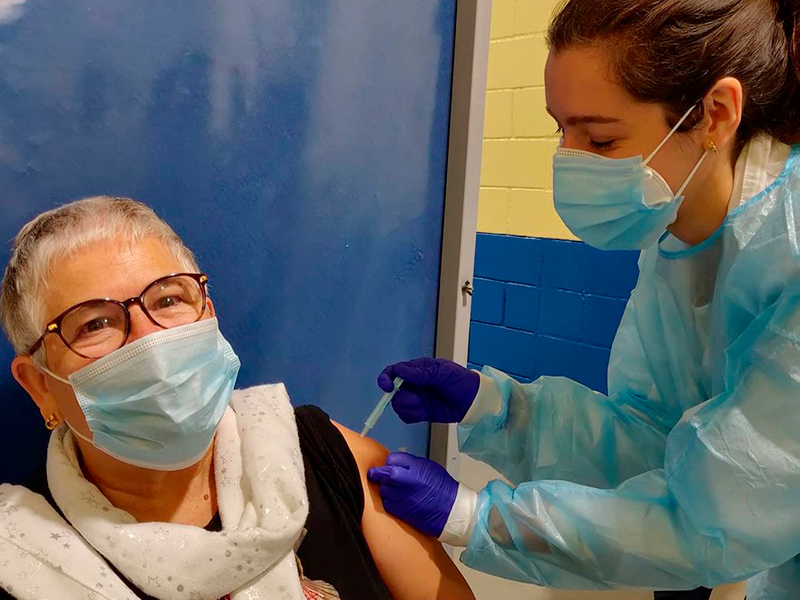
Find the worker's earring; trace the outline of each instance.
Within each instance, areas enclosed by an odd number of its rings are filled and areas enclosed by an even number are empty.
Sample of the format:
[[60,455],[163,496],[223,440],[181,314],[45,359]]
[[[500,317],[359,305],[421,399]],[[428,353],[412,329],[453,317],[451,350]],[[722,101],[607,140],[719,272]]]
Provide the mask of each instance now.
[[51,431],[55,429],[59,425],[60,421],[55,414],[51,414],[45,421],[46,428]]
[[715,154],[719,153],[718,149],[715,144],[712,140],[709,140],[706,145],[707,147],[707,151],[709,151]]

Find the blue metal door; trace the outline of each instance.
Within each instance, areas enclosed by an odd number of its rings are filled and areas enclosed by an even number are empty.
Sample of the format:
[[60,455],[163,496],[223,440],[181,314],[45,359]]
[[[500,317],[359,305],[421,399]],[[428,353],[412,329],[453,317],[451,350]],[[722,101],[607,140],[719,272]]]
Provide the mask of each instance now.
[[[204,0],[17,0],[0,4],[0,261],[5,266],[12,236],[28,220],[43,210],[78,197],[100,194],[125,195],[147,202],[179,232],[209,274],[222,329],[244,362],[238,386],[284,381],[296,405],[315,402],[344,424],[357,429],[379,397],[374,378],[386,362],[434,352],[456,0]],[[0,345],[0,390],[6,434],[0,443],[0,481],[20,481],[42,460],[46,435],[40,415],[7,370],[13,353],[4,339]],[[428,427],[405,427],[389,413],[374,432],[388,447],[426,454]]]

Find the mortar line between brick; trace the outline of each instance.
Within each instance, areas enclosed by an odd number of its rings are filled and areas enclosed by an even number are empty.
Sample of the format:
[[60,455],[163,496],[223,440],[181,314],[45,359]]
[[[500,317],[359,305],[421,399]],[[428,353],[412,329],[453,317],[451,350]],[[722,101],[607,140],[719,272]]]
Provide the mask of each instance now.
[[500,325],[474,320],[472,322],[481,324],[505,330],[522,333],[539,338],[555,341],[565,342],[592,349],[606,351],[610,351],[610,347],[602,346],[595,344],[570,338],[558,337],[554,335],[537,332],[532,332],[527,330],[511,327],[507,325]]

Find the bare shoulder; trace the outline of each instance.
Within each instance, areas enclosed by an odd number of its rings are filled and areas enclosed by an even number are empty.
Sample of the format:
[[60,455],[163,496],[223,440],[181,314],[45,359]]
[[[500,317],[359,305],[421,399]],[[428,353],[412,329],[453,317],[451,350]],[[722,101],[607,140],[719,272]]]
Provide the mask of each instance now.
[[389,452],[384,446],[375,440],[368,437],[362,437],[357,433],[342,425],[335,421],[332,421],[335,427],[341,432],[351,451],[358,465],[360,471],[365,473],[370,468],[383,465]]
[[[389,451],[377,441],[369,438],[363,438],[355,432],[333,421],[342,434],[356,461],[361,477],[365,502],[362,529],[376,564],[393,597],[400,600],[474,600],[474,596],[465,580],[438,540],[424,535],[403,522],[386,513],[381,502],[378,487],[367,480],[366,473],[370,468],[384,464]],[[407,577],[409,572],[416,573],[414,578]]]

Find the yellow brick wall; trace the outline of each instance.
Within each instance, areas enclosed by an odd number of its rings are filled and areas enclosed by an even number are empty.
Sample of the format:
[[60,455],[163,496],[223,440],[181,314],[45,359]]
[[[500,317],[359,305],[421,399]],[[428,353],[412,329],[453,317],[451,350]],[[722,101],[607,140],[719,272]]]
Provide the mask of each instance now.
[[554,121],[546,114],[543,71],[547,55],[544,35],[551,16],[562,0],[493,0],[490,48],[478,228],[479,232],[564,239],[575,239],[556,214],[552,203],[551,162],[557,143]]

